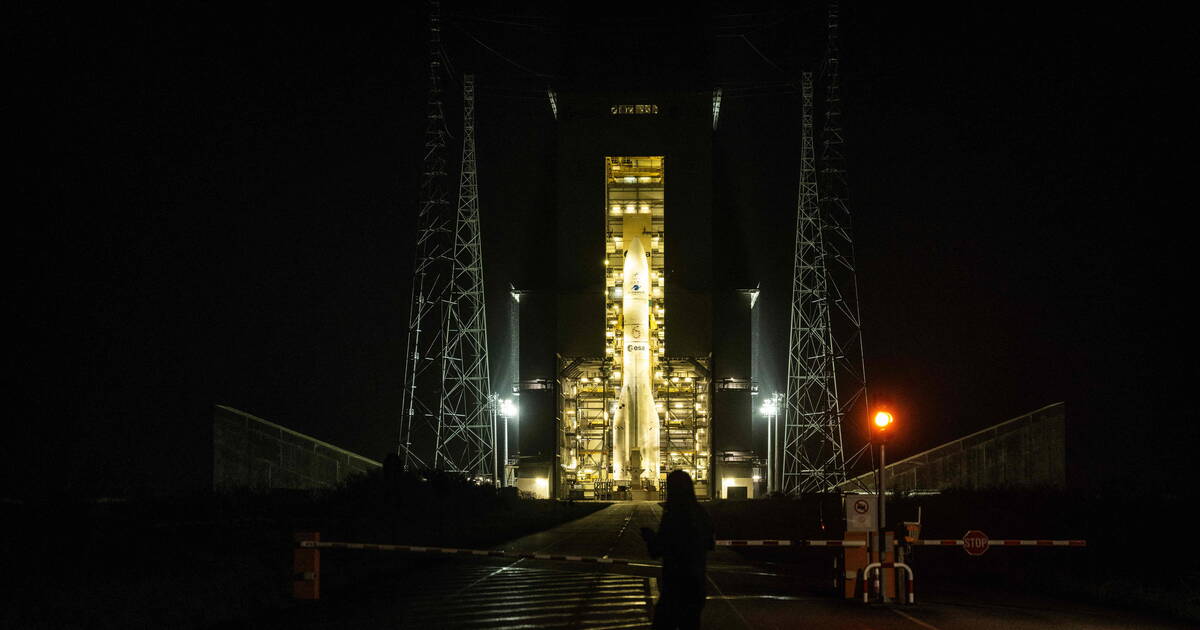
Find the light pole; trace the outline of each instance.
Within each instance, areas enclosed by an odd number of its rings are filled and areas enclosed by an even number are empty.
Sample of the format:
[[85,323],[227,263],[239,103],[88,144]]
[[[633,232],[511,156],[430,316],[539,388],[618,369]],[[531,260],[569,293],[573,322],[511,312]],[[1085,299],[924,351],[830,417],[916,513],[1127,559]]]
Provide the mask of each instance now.
[[[886,539],[885,522],[886,499],[885,458],[886,441],[890,427],[894,421],[893,415],[887,411],[880,410],[874,415],[872,435],[875,441],[879,442],[880,454],[877,476],[878,512],[878,530],[876,536],[877,543],[876,562],[885,562],[885,551],[884,546]],[[885,585],[883,568],[880,568],[880,602],[885,600]]]
[[765,400],[760,409],[760,413],[767,417],[767,463],[768,467],[767,484],[767,495],[774,491],[778,482],[776,478],[776,430],[779,402],[782,394],[774,393]]
[[510,399],[502,399],[500,402],[500,414],[504,421],[504,437],[503,441],[504,463],[503,481],[501,485],[507,485],[507,466],[509,459],[509,447],[508,443],[509,425],[509,419],[517,417],[518,413],[518,406]]

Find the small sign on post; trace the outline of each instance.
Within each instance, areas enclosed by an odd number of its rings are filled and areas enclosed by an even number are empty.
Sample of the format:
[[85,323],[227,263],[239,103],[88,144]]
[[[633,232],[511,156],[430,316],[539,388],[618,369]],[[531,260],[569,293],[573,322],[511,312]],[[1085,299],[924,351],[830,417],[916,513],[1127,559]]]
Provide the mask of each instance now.
[[979,530],[969,530],[962,538],[964,549],[968,555],[975,556],[983,555],[987,550],[989,546],[989,540],[987,535],[983,532]]
[[877,495],[847,495],[845,499],[847,531],[877,531]]

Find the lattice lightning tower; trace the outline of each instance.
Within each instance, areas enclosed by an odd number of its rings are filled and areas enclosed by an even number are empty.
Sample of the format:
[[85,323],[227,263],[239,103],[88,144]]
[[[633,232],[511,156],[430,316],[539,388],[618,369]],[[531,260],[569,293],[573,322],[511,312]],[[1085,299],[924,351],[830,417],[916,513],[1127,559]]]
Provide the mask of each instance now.
[[463,473],[494,483],[499,483],[496,444],[496,406],[491,401],[485,301],[474,126],[474,82],[472,74],[463,77],[464,103],[464,128],[459,197],[452,254],[453,264],[449,298],[445,308],[444,351],[442,358],[442,392],[438,416],[434,469]]
[[783,459],[782,490],[791,493],[825,489],[834,480],[829,478],[841,468],[842,458],[834,345],[831,330],[828,278],[823,231],[814,163],[812,73],[802,73],[802,120],[800,180],[796,221],[796,241],[794,254],[788,374],[782,455]]
[[[845,479],[845,461],[842,443],[842,424],[847,418],[855,419],[868,404],[849,198],[843,147],[839,61],[839,14],[837,1],[828,4],[828,43],[824,62],[825,105],[819,185],[813,190],[812,148],[809,139],[807,163],[802,155],[801,192],[797,221],[796,273],[793,286],[792,325],[789,361],[788,406],[785,412],[784,490],[791,493],[828,490]],[[810,78],[804,102],[804,137],[812,138],[812,91]],[[812,194],[817,193],[816,237],[804,215],[812,216]],[[813,277],[818,267],[824,280],[818,283]],[[801,227],[811,228],[806,236]]]
[[397,453],[402,457],[404,468],[425,468],[432,463],[437,429],[435,415],[441,404],[441,374],[435,367],[444,353],[444,308],[449,292],[452,264],[451,250],[453,237],[445,187],[446,171],[446,132],[440,85],[442,66],[440,34],[440,2],[431,1],[429,16],[429,88],[419,208],[416,225],[416,237],[406,349],[401,428]]

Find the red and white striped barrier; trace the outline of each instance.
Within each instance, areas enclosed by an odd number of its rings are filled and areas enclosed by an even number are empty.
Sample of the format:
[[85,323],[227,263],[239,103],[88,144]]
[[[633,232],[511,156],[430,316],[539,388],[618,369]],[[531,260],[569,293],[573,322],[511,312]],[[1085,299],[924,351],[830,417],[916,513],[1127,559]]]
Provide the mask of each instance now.
[[409,552],[465,555],[522,559],[537,559],[619,565],[627,565],[633,563],[643,564],[641,561],[615,558],[521,552],[510,552],[499,550],[487,550],[401,545],[336,542],[306,541],[299,541],[299,547],[309,549],[337,549],[383,551],[400,551]]
[[[1019,546],[1042,547],[1086,547],[1086,540],[1053,540],[1003,539],[994,539],[986,541],[989,547],[993,546],[1008,547]],[[908,543],[915,546],[964,546],[964,541],[960,539],[927,539],[925,540],[916,540]]]
[[[752,547],[756,546],[767,547],[804,546],[817,547],[864,547],[868,544],[864,541],[848,540],[783,540],[764,539],[760,540],[715,540],[717,546],[738,547]],[[999,539],[986,541],[989,546],[1011,547],[1018,546],[1041,547],[1086,547],[1086,540],[1054,540],[1032,539]],[[965,542],[960,539],[929,539],[913,541],[909,544],[916,546],[962,546]]]
[[759,546],[768,547],[798,546],[821,547],[866,547],[866,541],[844,540],[715,540],[716,546],[741,547]]

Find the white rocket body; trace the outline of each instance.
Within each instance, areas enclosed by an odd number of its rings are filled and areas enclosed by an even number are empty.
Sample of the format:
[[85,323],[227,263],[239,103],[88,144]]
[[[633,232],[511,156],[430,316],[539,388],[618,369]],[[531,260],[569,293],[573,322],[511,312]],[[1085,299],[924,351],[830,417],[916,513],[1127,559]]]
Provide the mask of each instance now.
[[644,247],[639,237],[630,238],[623,269],[623,378],[614,425],[613,479],[631,481],[638,489],[642,485],[639,479],[646,480],[656,488],[659,484],[660,451],[659,446],[660,421],[653,395],[653,372],[649,325],[649,295],[651,288],[649,265]]

